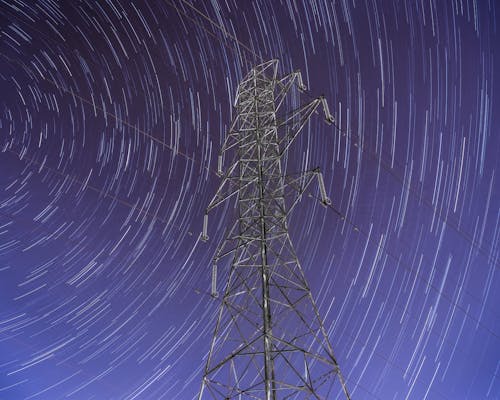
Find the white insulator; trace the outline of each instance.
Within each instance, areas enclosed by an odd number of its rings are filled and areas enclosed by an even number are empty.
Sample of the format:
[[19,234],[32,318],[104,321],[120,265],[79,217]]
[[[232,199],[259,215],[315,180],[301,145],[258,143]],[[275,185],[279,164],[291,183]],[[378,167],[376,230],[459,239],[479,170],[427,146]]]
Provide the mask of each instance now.
[[222,155],[219,155],[218,158],[218,162],[217,175],[222,176],[223,174],[222,167],[223,169],[223,159]]
[[205,213],[203,222],[203,226],[201,240],[203,241],[207,241],[209,238],[207,231],[208,231],[208,213]]
[[333,116],[330,112],[329,107],[327,101],[325,97],[321,97],[321,101],[323,108],[325,116],[325,119],[327,123],[331,123],[335,122],[335,120]]
[[327,195],[326,190],[324,183],[323,177],[321,172],[317,172],[318,182],[321,196],[321,200],[322,204],[326,206],[331,204],[331,200],[330,199]]
[[212,273],[211,292],[211,296],[215,298],[218,297],[217,286],[217,264],[213,264],[212,269]]
[[304,85],[301,73],[302,72],[298,71],[295,73],[297,74],[297,78],[298,86],[299,90],[304,91],[308,90],[307,89],[306,85]]

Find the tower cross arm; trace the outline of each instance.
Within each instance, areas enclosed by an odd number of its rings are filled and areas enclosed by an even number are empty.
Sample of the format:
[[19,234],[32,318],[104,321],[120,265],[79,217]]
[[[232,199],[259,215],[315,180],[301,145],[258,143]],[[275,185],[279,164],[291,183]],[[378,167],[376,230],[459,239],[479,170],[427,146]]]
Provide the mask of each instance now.
[[317,179],[321,197],[320,200],[322,205],[326,207],[332,203],[326,192],[322,174],[320,168],[318,167],[293,176],[289,175],[285,180],[285,196],[291,200],[287,206],[287,217],[292,212],[295,207],[301,200],[303,195],[315,178]]
[[281,78],[276,80],[276,87],[278,88],[278,92],[275,98],[276,111],[278,111],[283,104],[286,97],[293,85],[296,84],[300,92],[304,92],[307,88],[303,83],[302,76],[300,71],[295,71]]
[[303,128],[309,120],[313,113],[317,111],[318,107],[322,106],[325,117],[325,121],[330,124],[336,121],[329,111],[328,102],[324,96],[319,96],[302,106],[296,109],[277,122],[277,129],[284,127],[285,133],[283,137],[281,138],[279,143],[281,149],[280,156],[285,153],[302,130]]
[[[208,216],[209,212],[221,204],[235,195],[241,190],[242,186],[232,177],[226,175],[219,188],[206,209],[204,215],[202,232],[201,239],[206,242],[209,238],[208,233]],[[251,185],[253,183],[250,181],[243,185],[243,187]]]

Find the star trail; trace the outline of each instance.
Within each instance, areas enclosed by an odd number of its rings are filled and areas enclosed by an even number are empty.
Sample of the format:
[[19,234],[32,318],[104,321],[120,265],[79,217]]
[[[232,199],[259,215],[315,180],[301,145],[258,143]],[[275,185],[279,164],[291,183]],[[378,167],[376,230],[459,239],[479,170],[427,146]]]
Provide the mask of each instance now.
[[[290,233],[353,400],[500,399],[500,82],[499,8],[495,0],[406,1],[386,0],[206,0],[98,1],[2,0],[0,10],[0,399],[192,400],[197,397],[219,303],[210,296],[212,257],[236,211],[233,200],[210,215],[210,242],[200,241],[204,211],[218,186],[217,155],[234,115],[234,98],[238,84],[254,65],[273,59],[280,60],[280,75],[300,69],[308,91],[301,98],[326,96],[336,124],[324,125],[321,115],[315,116],[290,148],[285,164],[288,174],[321,167],[331,205],[325,208],[318,203],[319,191],[311,187],[289,218]],[[231,260],[219,264],[218,286],[223,288]]]

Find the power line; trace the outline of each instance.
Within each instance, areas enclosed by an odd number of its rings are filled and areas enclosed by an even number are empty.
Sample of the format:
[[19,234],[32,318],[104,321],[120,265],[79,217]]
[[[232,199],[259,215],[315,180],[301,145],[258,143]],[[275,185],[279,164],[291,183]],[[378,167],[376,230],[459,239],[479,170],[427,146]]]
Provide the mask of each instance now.
[[[205,19],[222,31],[223,35],[227,33],[227,31],[221,27],[201,11],[185,0],[179,0],[187,4]],[[494,336],[498,338],[500,337],[492,331],[481,323],[476,319],[468,314],[464,309],[450,299],[445,297],[448,301],[459,309],[467,315],[473,320],[482,326]],[[329,208],[333,210],[336,214],[344,218],[347,218],[332,206],[330,204]],[[423,279],[424,283],[436,290],[438,289],[431,285],[428,281],[421,277],[418,279]],[[241,43],[235,36],[228,34],[226,36],[236,41],[240,44]],[[243,47],[254,55],[257,54],[251,50],[246,46]],[[386,253],[392,258],[398,259],[393,255],[386,251]],[[444,220],[440,215],[440,219],[448,226],[447,220]],[[347,133],[347,131],[342,131],[342,129],[337,126],[335,126],[339,131]],[[477,247],[474,242],[469,242],[473,247]],[[366,234],[366,233],[359,228],[353,225],[357,229]],[[440,294],[438,290],[438,296],[445,296]],[[347,136],[350,140],[351,140],[351,136]],[[378,159],[382,164],[382,159]],[[170,0],[165,0],[170,3]],[[363,147],[360,148],[364,151]],[[482,250],[479,247],[478,250]]]
[[[255,57],[260,61],[264,60],[254,51],[244,44],[235,36],[231,34],[219,24],[214,21],[207,15],[186,0],[179,0],[200,15],[211,24],[222,32],[225,36],[239,44],[244,49]],[[448,221],[448,219],[443,217],[439,211],[424,197],[424,205],[432,209],[432,211],[436,213],[439,219],[458,233],[484,256],[488,259],[488,254],[478,243],[474,241],[470,234],[463,231],[457,226]],[[385,170],[401,183],[404,183],[401,177],[396,174],[392,169],[387,168],[381,157],[379,159],[376,152],[371,149],[369,149],[373,154],[368,153],[370,157],[375,158]],[[164,0],[178,11],[183,13],[187,17],[207,32],[209,32],[197,22],[178,9],[170,0]],[[343,133],[352,144],[352,138],[347,131],[342,129],[334,123],[334,127],[339,131]],[[409,189],[413,196],[416,196],[415,189],[410,186]],[[362,152],[365,152],[365,145],[360,146]],[[303,94],[312,99],[313,97],[306,92]],[[397,161],[395,163],[401,167]]]
[[[90,101],[77,94],[73,91],[65,88],[45,76],[40,77],[55,86],[59,89],[81,100],[83,103],[93,107],[108,116],[122,123],[126,126],[131,128],[160,145],[173,151],[191,161],[196,162],[200,162],[192,157],[182,152],[177,150],[171,146],[148,133],[107,111]],[[259,56],[247,46],[242,43],[234,36],[229,33],[205,14],[185,0],[180,0],[201,15],[214,26],[221,30],[223,34],[240,44],[247,51],[255,56]],[[214,34],[208,31],[195,20],[190,17],[173,4],[168,0],[164,0],[169,4],[174,7],[177,11],[181,13],[199,26],[212,37],[217,38]],[[36,76],[33,70],[23,63],[13,59],[1,53],[0,55],[12,63],[16,63],[31,73]],[[117,201],[121,204],[130,208],[134,206],[125,201],[108,194],[107,196]],[[464,232],[450,224],[447,220],[443,220],[439,213],[439,217],[447,226],[451,226],[458,232],[464,235],[464,239],[468,240]],[[386,167],[382,160],[377,157],[384,169],[400,181],[402,180],[397,175]],[[343,130],[335,125],[336,129],[344,133],[349,141],[352,143],[351,135],[347,135],[347,131]],[[485,251],[478,247],[474,242],[470,241],[471,245],[475,247],[486,257]],[[74,177],[57,171],[59,175],[64,176],[77,181]],[[98,188],[87,186],[92,190],[101,193],[106,193]],[[216,175],[216,171],[208,166],[203,167]],[[361,146],[361,151],[366,152],[365,147]],[[154,217],[164,223],[167,221]],[[412,193],[414,194],[414,189],[410,187]],[[428,205],[428,201],[423,203]],[[25,155],[22,157],[28,159]],[[339,213],[336,209],[334,212]],[[45,168],[50,168],[44,165]],[[372,158],[374,156],[369,154]],[[179,229],[181,227],[175,226]],[[52,170],[54,173],[56,170]]]
[[[109,113],[102,109],[97,107],[101,112],[105,113],[116,120],[121,122],[137,131],[152,140],[172,150],[176,150],[165,143],[142,131],[132,125],[127,123],[117,117],[111,113]],[[470,240],[471,245],[472,245],[485,255],[483,249],[472,240],[474,239],[468,239],[465,232],[461,231],[459,228],[454,226],[449,223],[447,219],[442,220],[446,225],[451,227],[455,229],[458,233],[462,234],[466,240]],[[236,38],[229,34],[226,30],[219,26],[219,27],[224,34],[231,39],[237,41],[243,48],[257,56],[257,54],[243,44]],[[424,279],[426,278],[419,277],[419,279],[422,279],[425,283],[427,285],[437,292],[439,296],[445,296],[438,289],[429,282]],[[381,157],[376,159],[382,163],[383,167],[397,179],[401,180],[401,178],[392,171],[387,169]],[[96,107],[96,105],[90,102],[75,94],[71,90],[67,92],[78,98],[83,102]],[[472,318],[465,310],[455,303],[449,298],[445,297],[450,303],[454,305],[468,316]],[[400,263],[399,259],[382,246],[382,250],[388,255],[396,261]],[[477,320],[473,318],[477,323],[485,329],[491,334],[498,338],[496,334],[483,325]],[[340,217],[346,218],[343,214],[332,206],[329,207]],[[367,236],[366,232],[362,230],[347,219],[348,223]],[[91,187],[88,185],[85,186],[90,188],[90,189],[99,193],[105,193],[97,188]],[[198,12],[196,8],[184,0],[180,0],[191,8]],[[177,153],[184,156],[191,161],[198,161],[180,152]],[[110,197],[117,201],[121,203],[122,201],[119,199],[109,195],[106,197]],[[63,176],[69,176],[62,173],[56,170],[51,171],[57,173]],[[123,204],[131,208],[134,206],[123,201]],[[431,207],[433,205],[429,205],[427,200],[424,197],[424,204]],[[64,91],[64,89],[59,86],[54,82],[51,82],[60,89]],[[217,26],[219,25],[216,24],[208,18],[209,22]],[[156,216],[155,218],[165,223],[167,221],[162,220]],[[74,180],[78,183],[83,185],[84,183],[80,181]],[[365,152],[364,146],[361,146],[361,150]],[[348,140],[352,141],[352,137],[348,136]],[[412,192],[416,189],[409,187]],[[188,18],[193,20],[184,13],[183,14]],[[206,29],[202,28],[208,33],[210,33]],[[411,273],[415,272],[410,269],[409,270]],[[165,0],[170,4],[171,4],[169,0]],[[216,171],[210,170],[211,173]],[[214,37],[216,35],[210,34]],[[434,212],[436,210],[433,208]],[[441,218],[441,215],[438,216]]]
[[[133,204],[111,194],[107,191],[104,191],[71,175],[63,173],[56,169],[50,167],[24,155],[18,153],[10,149],[6,151],[16,156],[21,160],[27,160],[31,164],[36,165],[40,169],[44,169],[52,173],[69,179],[73,183],[79,184],[84,189],[88,189],[106,198],[109,198],[126,207],[141,214],[145,215],[154,220],[158,220],[166,225],[168,221],[141,208],[139,208]],[[181,230],[180,227],[172,223],[169,224]]]
[[[223,27],[219,24],[214,21],[207,15],[194,6],[186,0],[179,0],[193,10],[199,15],[221,31],[225,36],[233,40],[252,55],[255,57],[255,61],[264,62],[263,58],[260,56],[253,50],[239,40],[236,36],[231,34]],[[177,7],[169,0],[165,0],[170,4],[177,9]],[[183,14],[187,16],[184,12]]]
[[[106,115],[111,117],[129,127],[160,145],[169,149],[175,152],[176,149],[146,132],[118,117],[72,91],[63,87],[49,78],[42,76],[43,79],[51,83],[59,89],[79,99],[84,103],[97,109]],[[226,37],[237,42],[240,46],[258,59],[261,59],[259,55],[222,27],[201,11],[185,0],[180,1],[189,7],[222,32]],[[451,227],[459,233],[475,247],[486,257],[485,251],[464,232],[457,227],[451,224],[447,219],[443,219],[439,213],[439,217],[446,225]],[[393,177],[401,182],[401,178],[385,165],[382,159],[374,156],[375,152],[371,149],[366,149],[366,146],[363,145],[358,147],[370,156],[380,162],[384,170],[390,173]],[[87,184],[86,187],[96,192],[104,195],[132,209],[137,209],[131,204],[97,188]],[[170,1],[166,0],[166,2],[203,29],[213,37],[216,38],[214,34],[208,31],[195,20],[182,11]],[[4,58],[21,66],[34,74],[32,70],[24,64],[5,55],[1,54]],[[43,167],[62,176],[68,177],[78,183],[84,184],[75,178],[43,165]],[[197,162],[197,160],[178,150],[178,154],[193,162]],[[471,316],[468,316],[496,337],[497,335]],[[345,134],[347,139],[352,143],[352,137],[344,130],[336,126],[336,128]],[[328,206],[339,216],[344,218],[346,217],[332,206]],[[424,204],[436,211],[434,207],[424,197]],[[465,313],[467,312],[455,303],[453,303],[451,299],[444,297],[449,301]],[[384,250],[387,254],[396,261],[399,260],[391,253],[385,249]],[[167,222],[156,216],[148,215],[163,223]],[[435,290],[438,289],[421,277],[424,282]],[[352,226],[367,236],[365,231],[354,225]],[[415,189],[410,186],[410,191],[415,195]],[[216,170],[210,169],[210,172],[216,174]],[[21,157],[29,160],[25,155]],[[29,161],[36,163],[33,159]]]
[[[481,247],[479,243],[477,243],[469,233],[462,230],[457,226],[450,222],[448,218],[443,217],[437,208],[426,198],[419,195],[413,186],[404,184],[404,179],[395,173],[394,169],[388,166],[386,162],[382,158],[382,153],[379,157],[377,152],[371,148],[367,148],[364,144],[360,146],[358,143],[354,142],[352,137],[348,134],[346,130],[340,130],[349,142],[366,154],[374,161],[378,162],[381,167],[402,185],[403,188],[407,187],[414,198],[422,201],[424,205],[437,215],[438,219],[454,230],[456,232],[473,247],[479,251],[479,253],[488,259],[489,257],[486,250]],[[401,170],[402,167],[396,159],[394,162]],[[498,263],[493,262],[495,266],[498,267]]]
[[[369,236],[367,232],[360,228],[332,205],[327,205],[327,207],[343,220],[344,220],[357,231],[361,232],[373,244],[374,244],[394,261],[399,265],[403,265],[406,270],[414,275],[415,271],[390,251],[389,251],[385,245],[380,244],[380,242],[374,242]],[[456,303],[441,291],[433,284],[419,273],[415,275],[430,288],[437,293],[438,296],[444,298],[453,306],[462,312],[479,326],[480,326],[495,338],[500,339],[500,336],[482,323],[476,318],[468,313],[463,307]],[[479,301],[480,301],[471,294],[466,291],[467,294]],[[320,200],[317,196],[312,196],[318,200]]]
[[[180,151],[136,126],[131,124],[127,121],[106,110],[105,110],[94,102],[87,99],[74,92],[73,90],[66,88],[62,86],[53,80],[42,75],[41,78],[50,83],[60,90],[78,99],[82,102],[100,111],[103,115],[108,116],[139,133],[144,136],[163,147],[167,148],[182,156],[190,161],[197,162],[194,158],[181,151]],[[36,73],[24,63],[13,59],[5,55],[0,53],[0,55],[12,63],[14,63],[20,66],[36,76]]]

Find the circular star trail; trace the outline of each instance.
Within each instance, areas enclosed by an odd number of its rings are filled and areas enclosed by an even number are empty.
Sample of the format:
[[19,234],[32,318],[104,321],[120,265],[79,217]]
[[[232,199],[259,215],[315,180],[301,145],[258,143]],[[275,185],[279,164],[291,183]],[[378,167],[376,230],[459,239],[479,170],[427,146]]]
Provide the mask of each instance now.
[[[232,109],[239,80],[257,63],[279,58],[281,75],[300,69],[309,92],[300,101],[325,94],[337,126],[326,124],[316,115],[289,150],[286,164],[289,174],[320,166],[333,206],[321,208],[314,189],[307,193],[289,220],[290,233],[353,399],[498,399],[500,395],[500,221],[499,10],[495,0],[409,1],[251,0],[76,1],[72,2],[6,0],[0,6],[0,399],[150,399],[191,400],[197,395],[219,304],[209,296],[212,257],[235,213],[233,201],[211,215],[209,243],[200,242],[203,213],[218,186],[217,155],[236,110]],[[224,286],[229,260],[220,265],[219,287]]]

